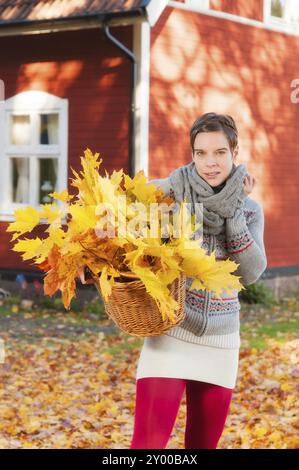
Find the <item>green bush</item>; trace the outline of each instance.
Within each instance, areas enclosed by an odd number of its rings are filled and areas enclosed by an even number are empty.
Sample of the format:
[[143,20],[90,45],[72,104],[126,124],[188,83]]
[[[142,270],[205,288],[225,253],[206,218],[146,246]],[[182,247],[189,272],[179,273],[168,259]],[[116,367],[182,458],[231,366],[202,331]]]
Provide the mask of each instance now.
[[82,311],[82,302],[81,302],[78,300],[74,298],[71,301],[70,305],[70,309],[74,312],[78,313],[78,312]]
[[64,307],[61,298],[56,297],[44,296],[39,299],[35,301],[36,307],[39,308],[50,310],[59,311],[64,311]]
[[277,302],[271,289],[261,282],[257,282],[244,287],[246,289],[239,292],[239,300],[249,304],[261,304],[266,306],[270,306],[276,304]]
[[20,295],[18,294],[12,294],[12,295],[4,299],[4,301],[5,305],[9,305],[20,304],[20,303],[22,299]]
[[[65,312],[66,310],[63,304],[61,297],[56,297],[44,296],[36,302],[37,307],[52,310],[59,312]],[[73,299],[71,300],[70,309],[74,312],[80,312],[82,308],[81,304],[77,299]]]
[[85,303],[84,310],[89,313],[93,313],[98,314],[101,318],[101,316],[105,316],[105,313],[103,301],[102,302],[101,298],[96,298],[98,299],[88,302]]
[[54,297],[53,302],[54,308],[59,310],[64,309],[64,306],[61,298],[59,297],[55,298]]

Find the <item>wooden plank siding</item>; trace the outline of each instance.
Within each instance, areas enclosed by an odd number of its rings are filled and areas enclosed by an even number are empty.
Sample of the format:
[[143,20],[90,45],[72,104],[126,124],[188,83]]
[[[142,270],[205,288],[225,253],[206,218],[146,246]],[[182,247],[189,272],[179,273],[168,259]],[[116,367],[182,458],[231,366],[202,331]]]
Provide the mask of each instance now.
[[152,31],[151,42],[150,111],[149,174],[152,179],[165,177],[174,169],[191,161],[191,150],[189,140],[189,130],[196,118],[206,112],[229,113],[235,118],[239,131],[240,148],[238,163],[246,163],[249,172],[255,175],[258,183],[251,196],[263,204],[265,215],[265,241],[268,258],[268,267],[299,265],[298,231],[299,227],[298,195],[299,173],[299,149],[298,138],[299,104],[291,102],[291,82],[298,76],[299,37],[242,24],[196,12],[167,7]]
[[244,1],[228,0],[210,0],[210,8],[214,10],[225,12],[260,21],[263,21],[263,6],[264,0],[248,0]]

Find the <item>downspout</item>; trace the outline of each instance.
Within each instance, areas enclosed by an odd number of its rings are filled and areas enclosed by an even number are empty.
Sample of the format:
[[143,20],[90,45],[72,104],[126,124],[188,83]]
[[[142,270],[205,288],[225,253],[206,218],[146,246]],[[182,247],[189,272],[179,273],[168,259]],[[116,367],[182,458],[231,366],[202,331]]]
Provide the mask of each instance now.
[[135,174],[135,95],[137,76],[137,62],[134,53],[125,46],[116,38],[111,34],[109,28],[108,24],[103,20],[102,27],[106,37],[118,47],[129,57],[132,62],[133,67],[132,68],[131,93],[131,103],[129,125],[129,176],[133,178]]

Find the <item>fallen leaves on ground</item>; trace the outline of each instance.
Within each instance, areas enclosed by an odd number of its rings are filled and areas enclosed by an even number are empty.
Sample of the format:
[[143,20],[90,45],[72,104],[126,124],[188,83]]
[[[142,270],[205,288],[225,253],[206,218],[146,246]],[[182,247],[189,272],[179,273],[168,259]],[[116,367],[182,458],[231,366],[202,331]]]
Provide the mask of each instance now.
[[[38,337],[31,341],[10,337],[9,332],[1,335],[5,345],[5,361],[0,367],[0,448],[129,448],[133,430],[135,402],[135,375],[142,340],[121,333],[113,335],[91,332],[78,336],[75,341],[64,337]],[[269,338],[266,351],[247,347],[241,351],[237,386],[234,392],[229,415],[218,448],[298,448],[298,414],[296,410],[296,398],[298,394],[298,340],[292,339],[282,344]],[[167,448],[177,449],[184,448],[185,406],[185,393]]]

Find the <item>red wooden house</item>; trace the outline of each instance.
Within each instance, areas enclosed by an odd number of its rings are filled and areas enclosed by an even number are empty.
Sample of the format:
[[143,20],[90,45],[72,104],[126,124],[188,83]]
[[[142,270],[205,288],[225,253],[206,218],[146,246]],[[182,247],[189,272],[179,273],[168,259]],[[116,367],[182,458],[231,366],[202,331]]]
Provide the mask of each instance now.
[[257,185],[251,197],[262,202],[265,213],[265,241],[268,263],[263,279],[272,279],[277,285],[286,279],[289,286],[299,281],[299,212],[297,204],[299,192],[299,146],[298,142],[299,90],[298,56],[299,52],[299,10],[295,0],[172,0],[81,0],[66,2],[62,0],[0,0],[0,98],[0,271],[3,278],[14,278],[18,272],[36,273],[31,264],[23,262],[18,254],[11,251],[10,235],[5,231],[16,207],[47,202],[47,194],[54,189],[59,191],[67,187],[71,167],[79,168],[80,157],[86,147],[101,153],[104,168],[110,171],[121,168],[132,175],[141,169],[151,178],[166,177],[172,169],[191,161],[189,130],[194,120],[202,113],[212,111],[231,114],[238,124],[240,137],[239,163],[247,163],[248,170],[257,177]]

